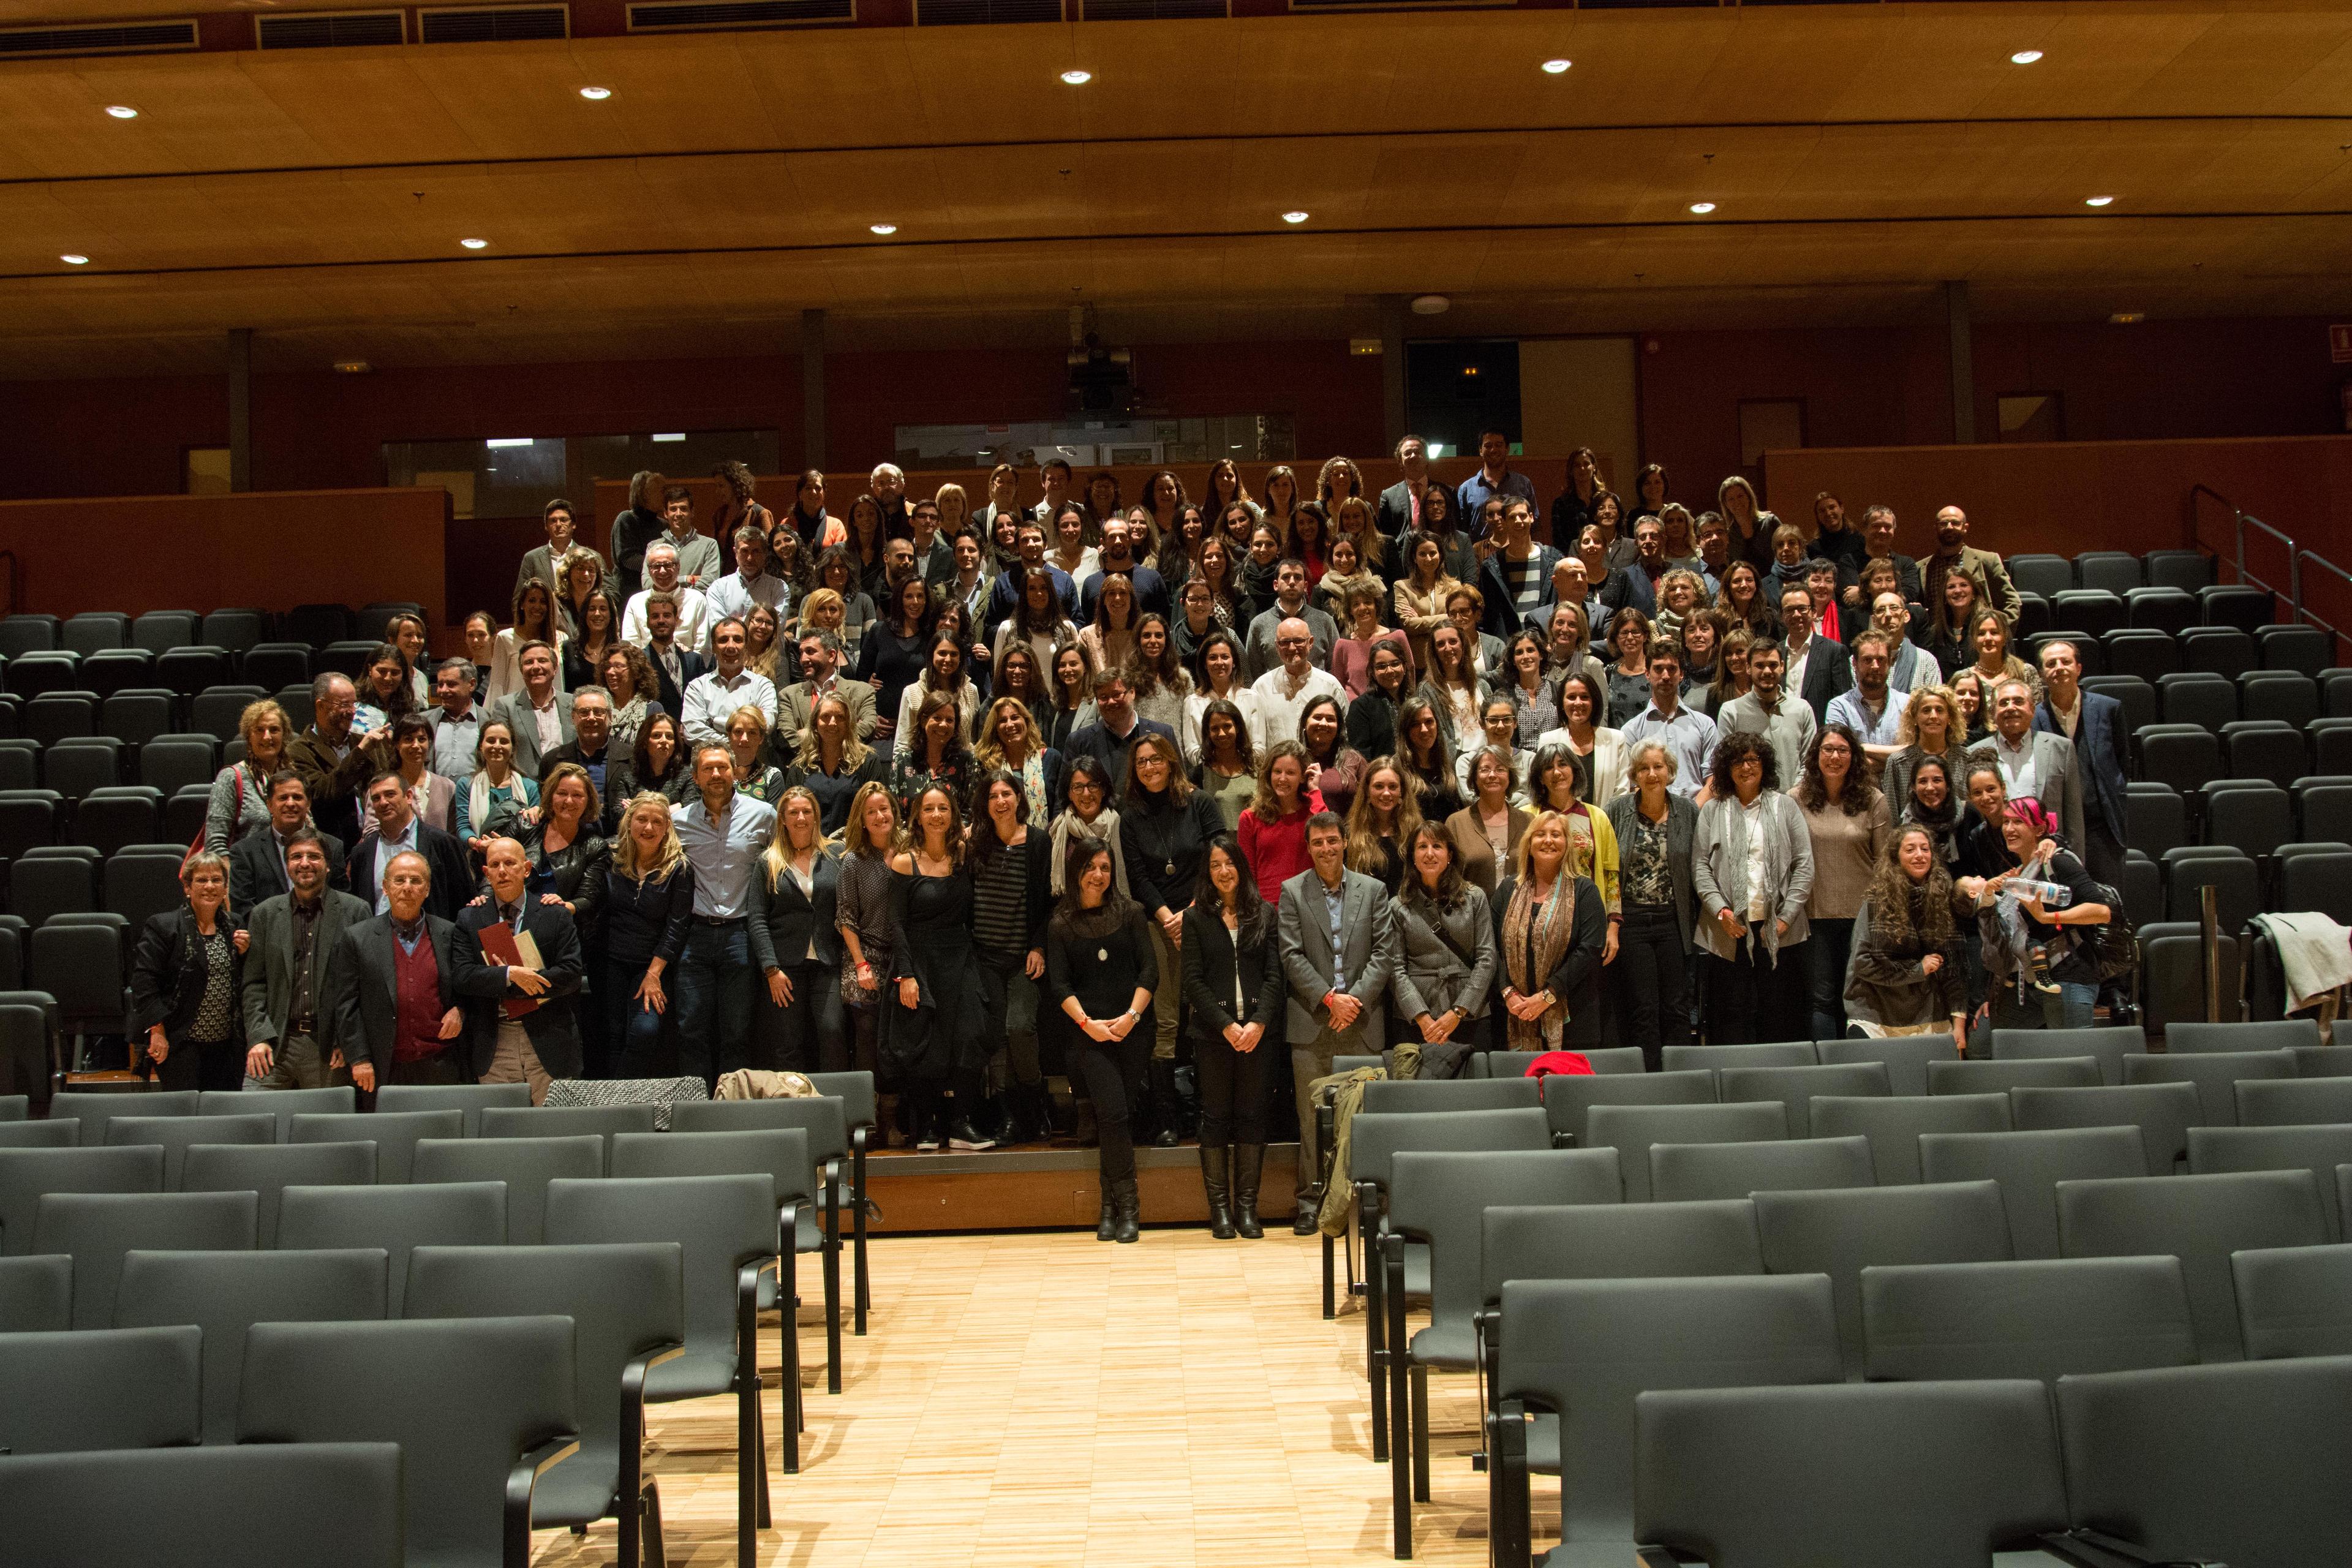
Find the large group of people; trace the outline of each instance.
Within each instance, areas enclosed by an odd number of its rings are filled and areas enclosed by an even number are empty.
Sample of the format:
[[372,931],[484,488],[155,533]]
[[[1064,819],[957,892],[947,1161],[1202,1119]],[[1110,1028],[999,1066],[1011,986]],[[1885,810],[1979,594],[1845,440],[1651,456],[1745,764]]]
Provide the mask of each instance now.
[[871,1067],[915,1148],[980,1149],[1073,1134],[1100,1148],[1105,1239],[1136,1236],[1135,1143],[1198,1137],[1213,1229],[1254,1237],[1264,1148],[1295,1112],[1304,1181],[1317,1170],[1310,1086],[1341,1056],[1414,1040],[1425,1072],[1455,1070],[1467,1051],[1832,1037],[2088,1022],[2096,1001],[2122,859],[2123,726],[2062,641],[2028,666],[2011,647],[2018,594],[1957,506],[1937,513],[1931,550],[1902,554],[1893,511],[1816,497],[1810,525],[1781,521],[1735,475],[1695,514],[1653,463],[1620,495],[1581,450],[1548,506],[1492,432],[1469,479],[1438,482],[1416,437],[1398,445],[1402,480],[1373,495],[1350,459],[1271,469],[1254,494],[1234,463],[1215,464],[1200,496],[1161,469],[1130,503],[1115,475],[997,468],[982,500],[950,483],[921,497],[887,463],[848,503],[814,469],[765,506],[742,464],[721,465],[722,510],[706,532],[688,488],[641,473],[597,551],[570,501],[552,501],[499,619],[471,616],[463,655],[431,662],[421,620],[394,625],[358,679],[321,675],[307,715],[256,701],[184,875],[187,902],[142,933],[133,988],[142,1056],[165,1084],[284,1086],[554,1079]]

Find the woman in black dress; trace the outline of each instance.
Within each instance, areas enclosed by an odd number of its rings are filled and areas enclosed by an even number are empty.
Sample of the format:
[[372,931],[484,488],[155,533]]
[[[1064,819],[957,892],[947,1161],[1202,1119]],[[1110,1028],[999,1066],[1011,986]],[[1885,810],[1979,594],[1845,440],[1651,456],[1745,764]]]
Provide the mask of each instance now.
[[1158,1005],[1150,1053],[1155,1142],[1171,1148],[1181,1140],[1183,1117],[1175,1074],[1181,1002],[1180,952],[1182,911],[1193,900],[1209,842],[1226,829],[1214,800],[1187,781],[1177,744],[1168,735],[1146,731],[1132,743],[1129,756],[1129,781],[1121,810],[1121,830],[1129,889],[1150,920],[1157,941]]
[[[918,1151],[937,1151],[943,1139],[955,1150],[985,1150],[995,1143],[973,1124],[972,1116],[982,1097],[986,988],[972,935],[974,889],[965,859],[965,840],[957,791],[934,782],[921,786],[910,799],[908,843],[891,858],[892,990],[879,1040],[882,1062],[911,1102]],[[952,1090],[955,1103],[951,1127],[943,1097]]]
[[821,833],[819,802],[809,788],[793,785],[779,800],[771,843],[753,868],[751,879],[749,931],[754,962],[763,973],[752,1019],[755,1058],[776,1069],[791,1071],[843,1071],[849,1066],[841,992],[835,980],[843,957],[836,914],[840,857]]
[[694,900],[694,871],[677,836],[667,797],[650,789],[629,799],[622,808],[604,886],[602,964],[594,968],[604,1004],[606,1041],[617,1078],[631,1079],[661,1077],[668,1068],[662,1059],[667,994],[662,975],[681,955]]
[[983,1039],[1003,1044],[1003,1069],[994,1074],[1006,1100],[1003,1143],[1013,1144],[1050,1138],[1053,1131],[1038,1053],[1039,984],[1045,974],[1044,932],[1051,910],[1050,877],[1051,840],[1041,818],[1033,818],[1024,784],[1015,773],[993,769],[982,773],[977,787],[981,808],[972,827],[968,858],[974,892],[973,935],[987,987],[988,1019]]
[[1261,898],[1256,875],[1234,836],[1220,834],[1208,846],[1205,874],[1184,913],[1181,971],[1202,1100],[1201,1157],[1213,1237],[1262,1238],[1256,1206],[1266,1136],[1265,1121],[1272,1063],[1286,1055],[1286,1044],[1267,1038],[1284,1021],[1286,992],[1273,909]]
[[1116,892],[1113,858],[1108,844],[1089,840],[1072,849],[1064,896],[1047,929],[1048,991],[1080,1037],[1073,1050],[1073,1066],[1087,1082],[1099,1130],[1098,1164],[1102,1203],[1097,1239],[1135,1242],[1139,1236],[1139,1207],[1129,1112],[1143,1093],[1144,1071],[1153,1033],[1149,1022],[1160,977],[1150,919],[1136,902]]
[[180,874],[185,900],[181,909],[149,917],[133,956],[131,993],[133,1039],[144,1035],[142,1071],[163,1090],[238,1089],[245,1072],[241,963],[247,933],[236,928],[226,907],[229,866],[226,856],[201,850],[188,858]]

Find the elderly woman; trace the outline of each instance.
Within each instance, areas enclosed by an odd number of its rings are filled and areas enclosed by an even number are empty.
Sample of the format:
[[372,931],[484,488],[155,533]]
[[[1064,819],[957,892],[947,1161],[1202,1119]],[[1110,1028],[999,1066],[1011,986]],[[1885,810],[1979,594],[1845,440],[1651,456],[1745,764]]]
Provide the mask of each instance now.
[[214,781],[206,816],[204,847],[214,854],[226,855],[246,833],[266,828],[269,825],[268,779],[285,764],[286,744],[292,731],[287,713],[275,700],[262,699],[247,705],[240,717],[240,732],[247,750],[245,759],[222,769]]
[[1722,736],[1714,753],[1709,798],[1700,809],[1693,837],[1691,877],[1699,916],[1695,936],[1702,950],[1709,1044],[1810,1039],[1806,912],[1814,878],[1812,852],[1803,812],[1780,788],[1773,747],[1759,735],[1736,730]]
[[226,856],[203,850],[189,858],[180,871],[184,900],[181,908],[148,917],[133,955],[130,989],[132,1042],[144,1039],[141,1069],[163,1090],[236,1090],[241,1086],[245,1068],[241,964],[247,940],[227,911],[228,866]]

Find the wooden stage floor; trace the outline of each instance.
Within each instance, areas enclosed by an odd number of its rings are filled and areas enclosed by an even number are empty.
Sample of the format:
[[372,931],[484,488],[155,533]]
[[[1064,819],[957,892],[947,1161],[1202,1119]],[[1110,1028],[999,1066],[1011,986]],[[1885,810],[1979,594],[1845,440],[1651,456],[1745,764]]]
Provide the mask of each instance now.
[[[1138,1245],[1097,1243],[1090,1233],[882,1237],[872,1243],[875,1306],[866,1339],[845,1335],[845,1393],[824,1394],[820,1316],[804,1311],[800,1333],[809,1415],[800,1476],[772,1475],[774,1528],[760,1535],[759,1562],[782,1568],[1103,1565],[1119,1568],[1286,1568],[1389,1563],[1389,1468],[1370,1461],[1360,1314],[1319,1317],[1319,1243],[1270,1231],[1261,1242],[1219,1242],[1189,1227],[1147,1231]],[[715,1567],[733,1562],[733,1402],[718,1399],[653,1407],[651,1463],[660,1479],[670,1562]],[[1476,1394],[1471,1377],[1433,1377],[1433,1502],[1417,1508],[1417,1563],[1475,1565],[1485,1562],[1485,1479],[1467,1465]],[[582,1540],[556,1531],[536,1537],[538,1568],[614,1562],[614,1526],[606,1521]],[[1533,1510],[1540,1538],[1557,1531],[1557,1488],[1539,1479]],[[761,1333],[774,1470],[774,1327]]]

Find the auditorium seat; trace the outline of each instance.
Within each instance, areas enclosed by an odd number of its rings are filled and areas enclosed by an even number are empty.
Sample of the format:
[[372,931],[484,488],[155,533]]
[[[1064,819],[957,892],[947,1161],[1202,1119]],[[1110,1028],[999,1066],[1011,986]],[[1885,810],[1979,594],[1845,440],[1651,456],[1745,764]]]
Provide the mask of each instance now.
[[2243,672],[2259,667],[2259,651],[2250,632],[2231,626],[2205,625],[2185,630],[2179,637],[2181,671],[2219,674],[2233,680]]
[[158,656],[174,647],[187,646],[198,642],[199,617],[192,611],[158,610],[141,615],[133,620],[131,629],[131,646]]

